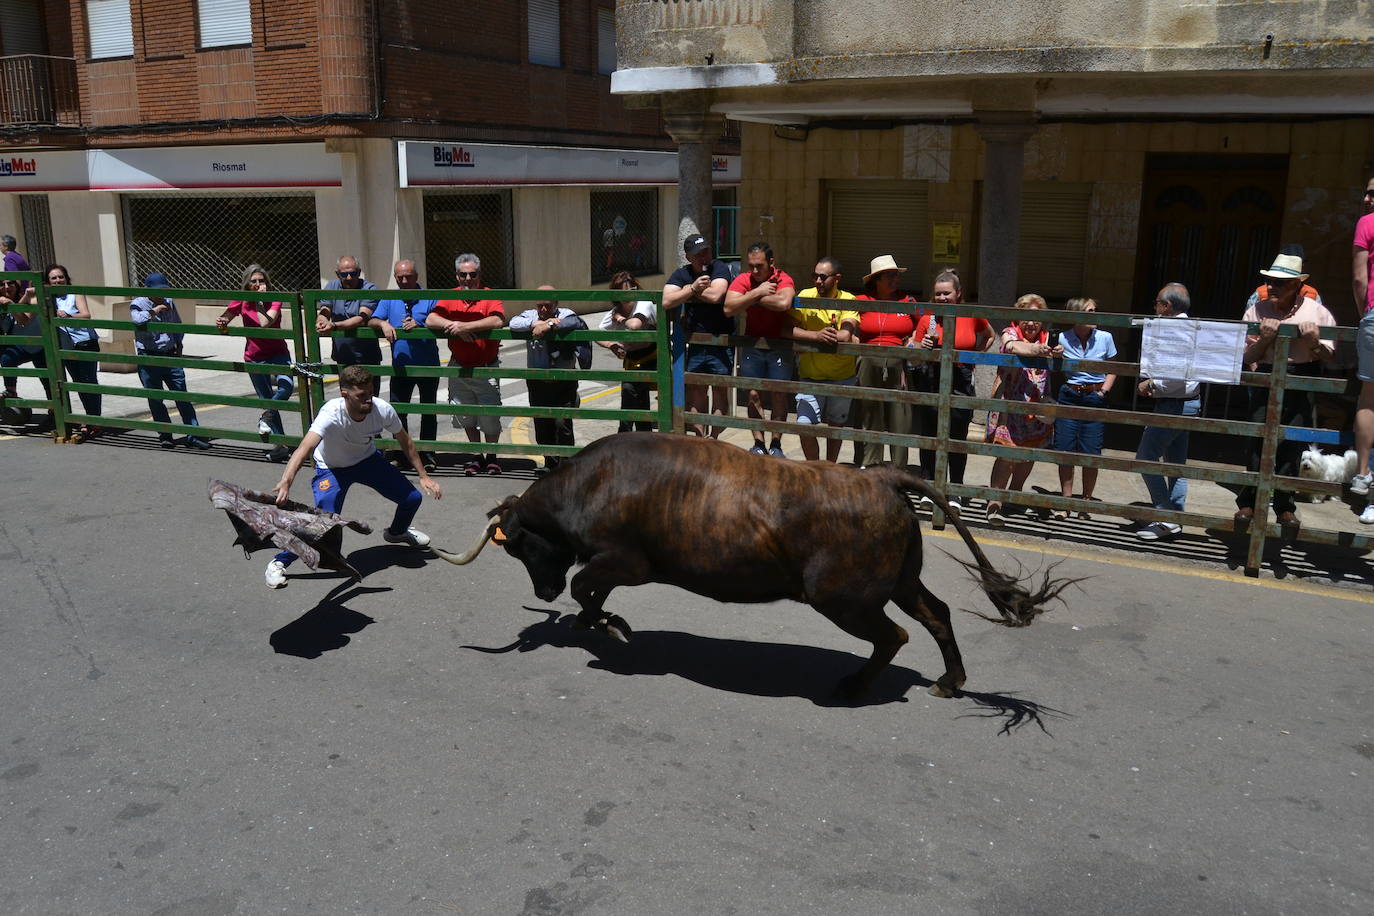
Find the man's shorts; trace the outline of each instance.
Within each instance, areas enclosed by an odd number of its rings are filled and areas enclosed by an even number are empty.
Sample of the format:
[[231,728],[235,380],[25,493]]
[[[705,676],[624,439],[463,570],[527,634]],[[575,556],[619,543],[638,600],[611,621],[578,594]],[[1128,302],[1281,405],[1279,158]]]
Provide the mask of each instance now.
[[[852,401],[850,397],[804,393],[798,393],[796,397],[797,422],[808,424],[824,423],[837,427],[845,426],[848,422]],[[799,382],[833,385],[854,386],[857,381],[857,375],[841,380],[801,378]]]
[[699,344],[688,344],[685,368],[687,372],[730,376],[733,371],[733,353],[731,348],[718,346]]
[[750,378],[774,380],[792,380],[794,376],[794,361],[792,352],[780,350],[766,350],[752,347],[743,349],[741,353],[739,376],[743,378]]
[[[502,403],[500,391],[500,380],[495,378],[450,377],[449,381],[448,402],[455,406],[465,404],[498,406]],[[453,416],[453,427],[467,429],[478,428],[491,441],[497,440],[501,432],[501,417],[493,415],[477,416],[458,414]],[[488,367],[499,366],[499,361],[493,361]]]
[[1361,382],[1374,382],[1374,311],[1370,311],[1363,317],[1358,326],[1356,339],[1357,359],[1357,376]]

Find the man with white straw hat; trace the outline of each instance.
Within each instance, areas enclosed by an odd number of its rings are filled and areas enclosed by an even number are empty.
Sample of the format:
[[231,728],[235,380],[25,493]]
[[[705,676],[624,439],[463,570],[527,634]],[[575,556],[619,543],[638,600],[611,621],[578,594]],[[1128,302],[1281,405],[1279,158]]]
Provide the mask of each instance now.
[[[1243,359],[1250,371],[1272,372],[1274,353],[1280,323],[1298,325],[1299,335],[1290,342],[1287,369],[1289,375],[1321,376],[1324,362],[1334,357],[1334,346],[1319,337],[1319,327],[1336,327],[1335,317],[1318,299],[1302,294],[1307,278],[1300,253],[1279,253],[1271,267],[1260,271],[1268,295],[1256,299],[1245,311],[1242,320],[1259,324],[1259,334],[1247,336]],[[1282,426],[1311,427],[1314,423],[1314,404],[1311,392],[1286,389],[1282,398],[1279,421]],[[1285,476],[1298,476],[1304,443],[1285,439],[1277,447],[1275,473]],[[1274,490],[1273,503],[1278,523],[1286,529],[1295,530],[1301,525],[1295,513],[1296,506],[1291,491]],[[1247,530],[1255,514],[1255,487],[1245,487],[1236,497],[1235,530]],[[1264,424],[1266,420],[1268,389],[1252,386],[1250,390],[1251,422]],[[1257,437],[1251,439],[1251,453],[1248,469],[1255,472],[1259,468],[1262,440]]]

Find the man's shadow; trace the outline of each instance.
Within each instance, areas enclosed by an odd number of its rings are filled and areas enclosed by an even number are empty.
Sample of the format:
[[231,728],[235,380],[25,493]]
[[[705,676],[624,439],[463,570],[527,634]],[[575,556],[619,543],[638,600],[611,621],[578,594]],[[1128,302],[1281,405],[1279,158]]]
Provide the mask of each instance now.
[[[484,653],[529,652],[542,647],[581,648],[596,657],[588,666],[623,676],[675,675],[710,688],[762,697],[798,697],[825,707],[866,706],[908,701],[906,695],[914,687],[929,688],[933,682],[914,670],[893,664],[882,671],[866,694],[856,700],[840,697],[834,689],[841,679],[856,670],[864,660],[849,653],[817,647],[707,637],[672,631],[635,631],[628,646],[602,633],[573,628],[574,615],[560,616],[559,611],[525,607],[548,617],[523,629],[514,643],[500,647],[462,646]],[[1010,695],[961,691],[958,696],[972,701],[976,709],[967,715],[1000,720],[1003,735],[1032,722],[1048,734],[1045,719],[1066,717],[1058,710]]]
[[[341,648],[350,642],[350,634],[355,634],[375,622],[374,618],[347,607],[346,603],[365,595],[391,591],[390,587],[368,587],[344,573],[330,570],[318,570],[314,572],[291,577],[296,580],[343,579],[315,605],[298,618],[271,634],[269,642],[277,653],[310,659],[318,658],[325,652]],[[384,568],[394,566],[415,569],[425,566],[429,555],[425,552],[394,545],[373,545],[351,553],[347,559],[365,577]]]

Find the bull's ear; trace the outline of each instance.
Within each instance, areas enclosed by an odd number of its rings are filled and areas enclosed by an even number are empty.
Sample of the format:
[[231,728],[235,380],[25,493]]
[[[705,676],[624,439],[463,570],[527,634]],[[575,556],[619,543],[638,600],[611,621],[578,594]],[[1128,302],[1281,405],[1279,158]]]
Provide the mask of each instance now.
[[504,518],[505,514],[509,512],[520,498],[517,494],[509,496],[491,510],[486,513],[486,517],[490,518],[499,516]]

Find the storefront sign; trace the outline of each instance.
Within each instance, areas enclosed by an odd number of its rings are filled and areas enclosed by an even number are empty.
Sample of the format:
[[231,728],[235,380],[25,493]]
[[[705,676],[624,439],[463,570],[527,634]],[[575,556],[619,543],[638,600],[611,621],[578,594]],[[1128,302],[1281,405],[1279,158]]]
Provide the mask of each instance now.
[[[566,185],[672,185],[678,181],[677,153],[661,151],[609,150],[568,147],[519,146],[454,142],[398,141],[399,186],[403,187]],[[716,183],[737,183],[740,179],[739,156],[712,157],[713,177]]]
[[0,191],[239,189],[320,187],[341,187],[339,156],[326,152],[324,143],[275,144],[37,152],[16,156],[0,154]]

